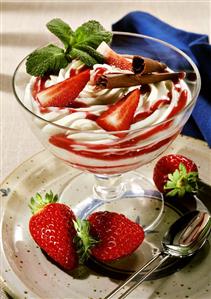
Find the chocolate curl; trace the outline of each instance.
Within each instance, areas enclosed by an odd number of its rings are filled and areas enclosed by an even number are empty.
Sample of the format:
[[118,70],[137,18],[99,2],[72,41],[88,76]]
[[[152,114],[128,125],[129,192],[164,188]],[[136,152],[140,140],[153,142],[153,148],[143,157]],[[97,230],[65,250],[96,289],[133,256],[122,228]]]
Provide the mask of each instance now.
[[170,73],[166,72],[168,73],[144,74],[146,75],[138,74],[126,74],[114,73],[103,75],[97,80],[96,85],[102,88],[108,89],[119,88],[129,87],[133,86],[142,85],[153,83],[155,83],[167,80],[175,80],[182,79],[186,76],[184,72],[178,72]]
[[162,72],[166,69],[167,65],[158,61],[148,58],[141,56],[133,56],[132,65],[132,69],[135,74],[146,74],[154,72]]

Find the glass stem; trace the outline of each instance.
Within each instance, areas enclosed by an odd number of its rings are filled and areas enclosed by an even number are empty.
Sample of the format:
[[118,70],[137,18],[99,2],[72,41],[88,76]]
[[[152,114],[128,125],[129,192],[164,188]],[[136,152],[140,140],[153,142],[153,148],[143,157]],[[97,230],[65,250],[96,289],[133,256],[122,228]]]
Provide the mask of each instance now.
[[95,175],[95,182],[96,182],[93,188],[94,194],[96,197],[104,200],[108,200],[108,201],[120,198],[124,192],[125,188],[125,184],[122,181],[122,176],[121,174],[117,174],[115,175]]

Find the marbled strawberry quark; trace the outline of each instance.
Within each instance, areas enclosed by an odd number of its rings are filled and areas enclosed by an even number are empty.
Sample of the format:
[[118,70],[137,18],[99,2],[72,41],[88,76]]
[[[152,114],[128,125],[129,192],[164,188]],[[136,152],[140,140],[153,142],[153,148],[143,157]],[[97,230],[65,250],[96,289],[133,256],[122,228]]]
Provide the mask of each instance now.
[[[32,111],[42,118],[34,118],[34,123],[37,130],[41,130],[44,142],[55,155],[73,166],[96,173],[107,174],[112,174],[129,171],[138,167],[152,160],[163,152],[172,141],[179,133],[188,116],[186,117],[181,113],[173,119],[170,118],[181,111],[188,105],[191,100],[191,94],[184,80],[179,79],[179,82],[163,81],[159,83],[127,88],[121,88],[98,90],[93,83],[95,77],[100,68],[104,68],[105,73],[120,72],[126,72],[112,66],[104,64],[100,65],[96,64],[90,72],[90,80],[74,102],[74,107],[62,108],[53,107],[43,108],[40,105],[32,96],[35,80],[34,76],[26,87],[25,96],[25,105]],[[129,132],[124,137],[120,138],[115,134],[104,130],[95,121],[100,114],[108,109],[109,105],[116,102],[126,94],[136,88],[141,88],[141,93],[139,103],[134,116],[134,122],[131,124]],[[66,69],[62,69],[58,76],[51,76],[45,83],[45,88],[62,81],[72,75],[79,72],[85,66],[79,61],[74,60]]]

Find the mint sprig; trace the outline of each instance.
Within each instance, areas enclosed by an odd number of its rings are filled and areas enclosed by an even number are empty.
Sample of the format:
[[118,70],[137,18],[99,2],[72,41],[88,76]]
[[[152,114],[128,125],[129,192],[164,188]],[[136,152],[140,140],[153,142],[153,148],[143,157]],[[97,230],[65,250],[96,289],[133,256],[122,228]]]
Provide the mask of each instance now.
[[76,58],[80,60],[89,67],[97,63],[103,63],[104,59],[103,55],[96,51],[96,49],[100,44],[102,42],[110,43],[112,38],[112,32],[106,31],[100,23],[94,20],[89,21],[83,24],[79,27],[74,32],[69,25],[60,19],[56,18],[47,23],[46,25],[50,32],[57,36],[64,45],[64,49],[52,44],[50,44],[42,48],[36,50],[29,55],[26,62],[26,70],[30,75],[35,76],[43,76],[53,74],[58,74],[59,70],[66,67],[71,60]]

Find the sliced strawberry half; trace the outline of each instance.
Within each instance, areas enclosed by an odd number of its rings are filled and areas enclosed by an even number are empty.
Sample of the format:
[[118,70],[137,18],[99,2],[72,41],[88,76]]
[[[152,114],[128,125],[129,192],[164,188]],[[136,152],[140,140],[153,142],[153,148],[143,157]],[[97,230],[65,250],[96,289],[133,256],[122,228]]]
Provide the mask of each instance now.
[[106,63],[110,65],[112,65],[124,70],[132,70],[132,62],[128,60],[122,56],[118,54],[114,51],[104,42],[103,41],[97,49],[97,51],[103,55]]
[[[112,105],[104,112],[98,117],[96,121],[98,125],[107,131],[118,131],[127,130],[131,127],[130,126],[133,121],[135,111],[139,102],[140,93],[140,89],[135,89],[120,100],[119,101]],[[121,137],[126,134],[119,133],[121,134],[115,134],[120,137]]]
[[55,106],[56,107],[67,107],[71,105],[71,104],[83,89],[89,80],[90,78],[90,70],[86,70],[82,72],[59,83],[47,88],[43,90],[37,94],[37,98],[42,106],[45,107]]

